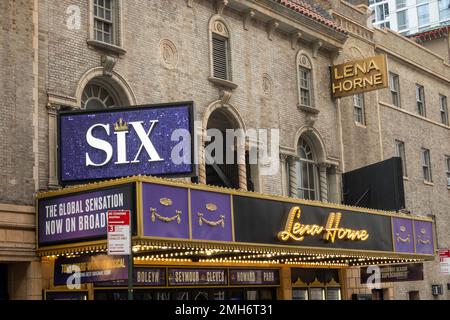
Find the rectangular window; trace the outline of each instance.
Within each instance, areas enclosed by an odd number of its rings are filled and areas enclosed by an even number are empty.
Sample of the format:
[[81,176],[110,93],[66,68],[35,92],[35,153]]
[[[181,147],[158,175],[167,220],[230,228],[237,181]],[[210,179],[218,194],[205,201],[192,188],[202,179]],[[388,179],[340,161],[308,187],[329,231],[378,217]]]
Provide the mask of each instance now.
[[408,29],[408,21],[407,10],[402,10],[404,11],[397,12],[397,24],[398,30]]
[[229,69],[228,46],[228,39],[215,34],[213,34],[212,42],[213,44],[213,71],[214,77],[226,80],[230,80],[229,77],[230,74]]
[[113,0],[94,0],[94,36],[95,40],[111,44],[114,44],[114,15]]
[[416,94],[417,110],[418,114],[422,116],[426,116],[425,104],[424,87],[420,85],[416,84]]
[[448,112],[447,101],[447,97],[443,95],[440,95],[439,98],[440,102],[440,106],[441,122],[446,125],[449,125]]
[[430,5],[426,4],[417,7],[418,22],[418,26],[421,27],[428,25],[429,25],[429,6]]
[[300,66],[299,69],[299,76],[300,102],[302,106],[311,106],[311,70]]
[[439,0],[439,17],[440,21],[450,20],[450,0]]
[[396,0],[396,8],[399,9],[406,7],[406,0]]
[[405,143],[399,140],[395,140],[395,153],[396,157],[400,157],[402,162],[402,166],[403,176],[406,177],[407,177],[406,157],[405,150]]
[[428,182],[432,182],[431,162],[430,157],[430,152],[428,149],[422,148],[422,164],[423,174],[424,180]]
[[392,103],[397,107],[401,107],[400,92],[399,77],[398,75],[391,72],[389,74],[389,81],[390,89],[392,97]]
[[360,94],[356,94],[353,96],[354,106],[354,110],[355,122],[361,124],[365,125],[364,104],[364,98],[363,94],[359,93]]
[[447,182],[447,186],[450,187],[450,156],[446,156],[445,158],[446,166],[446,172]]
[[389,16],[389,7],[388,3],[386,3],[376,6],[376,21],[381,21],[386,20]]

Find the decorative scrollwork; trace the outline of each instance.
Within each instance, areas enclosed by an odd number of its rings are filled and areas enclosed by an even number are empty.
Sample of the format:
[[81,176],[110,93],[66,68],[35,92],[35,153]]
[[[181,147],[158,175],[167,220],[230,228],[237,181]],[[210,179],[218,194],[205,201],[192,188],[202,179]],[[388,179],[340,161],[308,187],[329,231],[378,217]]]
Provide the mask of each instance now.
[[155,222],[157,218],[159,220],[167,223],[172,222],[176,220],[179,225],[181,222],[181,216],[182,212],[180,210],[176,210],[176,215],[175,215],[171,217],[166,217],[159,214],[155,208],[150,208],[151,214],[151,218],[152,222]]
[[399,236],[401,235],[397,233],[396,236],[397,236],[396,240],[397,238],[397,242],[408,243],[406,242],[410,243],[411,242],[410,237],[408,234],[407,238],[403,238]]
[[425,237],[427,234],[427,232],[425,228],[423,228],[420,230],[420,234],[423,236],[418,235],[417,238],[418,238],[418,242],[421,244],[429,244],[431,243],[430,239],[426,239]]
[[225,224],[225,217],[224,215],[220,215],[220,219],[217,221],[210,221],[204,218],[204,214],[199,212],[198,213],[199,221],[199,225],[202,226],[203,224],[204,223],[212,227],[217,227],[215,226],[221,225],[222,228],[224,228]]
[[218,34],[223,36],[224,37],[228,38],[229,36],[228,30],[224,23],[220,21],[215,21],[214,25],[213,26],[213,31]]
[[419,237],[418,242],[421,244],[430,244],[431,243],[430,239],[424,240],[420,238]]

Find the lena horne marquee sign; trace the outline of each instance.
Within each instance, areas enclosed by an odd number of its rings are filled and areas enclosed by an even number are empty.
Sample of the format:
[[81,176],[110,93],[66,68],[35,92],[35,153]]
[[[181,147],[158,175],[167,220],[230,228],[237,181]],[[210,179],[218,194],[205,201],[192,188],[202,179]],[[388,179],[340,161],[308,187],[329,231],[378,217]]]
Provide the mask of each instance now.
[[[193,128],[193,102],[183,102],[170,104],[120,108],[90,111],[77,111],[61,112],[58,116],[58,134],[59,178],[62,185],[82,181],[88,181],[136,175],[166,175],[189,176],[194,172],[193,159],[193,142],[182,140],[192,136]],[[177,149],[180,145],[187,146],[178,153],[179,161],[173,161],[172,151]]]
[[379,55],[360,60],[356,60],[333,66],[331,71],[332,83],[332,94],[334,98],[342,97],[364,92],[386,88],[388,85],[386,55]]
[[366,251],[373,253],[403,255],[411,257],[431,258],[435,251],[434,225],[431,219],[422,217],[390,214],[391,213],[294,199],[191,184],[147,177],[135,177],[39,194],[38,199],[38,245],[42,252],[71,245],[106,240],[106,214],[108,210],[130,210],[137,224],[134,229],[134,241],[169,241],[186,243],[197,242],[213,245],[251,245],[285,247],[291,249],[323,250],[334,249],[344,250],[348,253]]
[[333,243],[338,239],[341,240],[350,240],[352,241],[359,240],[366,241],[369,237],[369,233],[365,230],[356,230],[340,227],[340,223],[342,218],[342,213],[330,212],[325,226],[301,224],[299,221],[295,222],[296,219],[299,220],[301,216],[301,207],[295,206],[290,210],[284,231],[279,232],[278,238],[283,241],[287,241],[290,239],[297,241],[303,241],[305,236],[321,236],[323,233],[323,240]]

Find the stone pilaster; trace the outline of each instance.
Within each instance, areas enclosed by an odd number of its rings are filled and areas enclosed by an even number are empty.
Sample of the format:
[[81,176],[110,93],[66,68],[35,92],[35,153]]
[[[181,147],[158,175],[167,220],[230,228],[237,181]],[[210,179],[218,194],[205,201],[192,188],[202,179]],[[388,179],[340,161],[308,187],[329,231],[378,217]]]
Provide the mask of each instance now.
[[282,267],[280,270],[280,286],[277,291],[277,299],[280,300],[292,300],[292,289],[291,272],[291,268],[287,267]]
[[298,197],[297,182],[297,164],[298,160],[297,157],[291,156],[288,158],[289,168],[289,196],[294,197]]
[[201,131],[199,139],[199,149],[200,147],[199,154],[199,178],[198,182],[201,184],[206,184],[206,169],[205,148],[205,141],[206,129],[202,128],[201,127]]
[[48,152],[49,152],[48,156],[49,162],[48,166],[49,170],[49,175],[48,186],[50,189],[59,188],[58,181],[57,158],[57,114],[61,107],[60,105],[50,103],[47,105],[48,117],[48,139],[49,145]]
[[322,164],[319,164],[319,176],[320,196],[320,200],[324,202],[328,202],[328,184],[327,169],[329,165],[324,163],[320,163]]
[[280,162],[281,182],[281,187],[282,195],[287,196],[289,196],[288,191],[288,173],[286,169],[286,163],[288,160],[288,156],[285,154],[280,154]]
[[245,153],[245,146],[242,146],[244,149],[242,152],[238,152],[239,159],[238,160],[238,165],[239,183],[239,189],[247,191],[247,175],[246,164]]

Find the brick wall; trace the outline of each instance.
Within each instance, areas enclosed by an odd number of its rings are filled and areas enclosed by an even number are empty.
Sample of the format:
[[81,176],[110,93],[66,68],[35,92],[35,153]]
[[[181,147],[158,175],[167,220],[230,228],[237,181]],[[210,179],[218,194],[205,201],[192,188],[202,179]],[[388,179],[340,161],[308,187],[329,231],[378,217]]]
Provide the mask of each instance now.
[[33,114],[34,109],[33,92],[34,81],[33,70],[33,12],[34,0],[17,0],[15,1],[0,1],[0,41],[2,45],[0,52],[0,85],[1,89],[0,94],[0,147],[1,151],[0,156],[0,203],[32,204],[35,185],[33,174],[34,160],[33,139],[34,135]]

